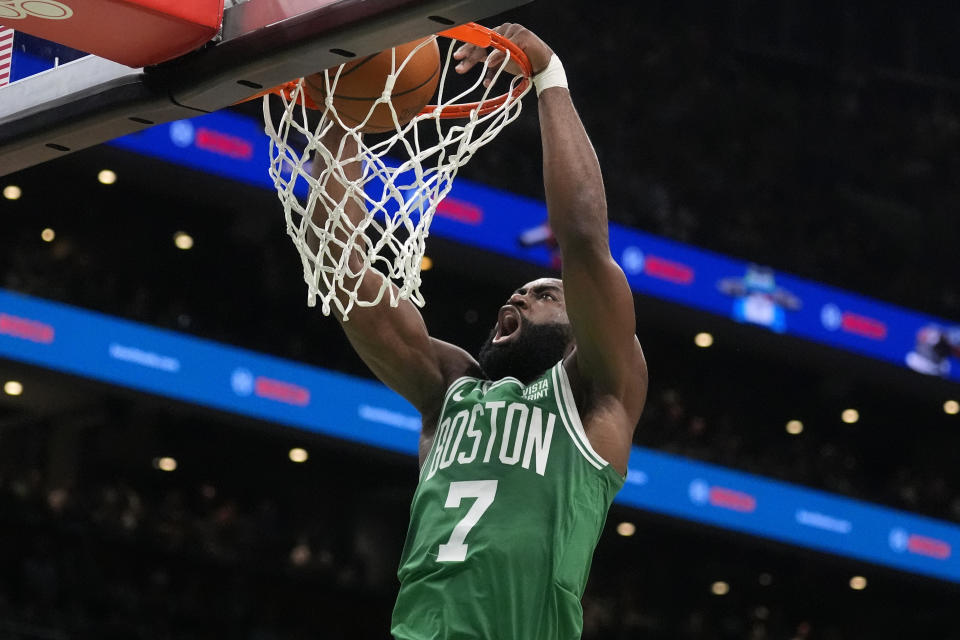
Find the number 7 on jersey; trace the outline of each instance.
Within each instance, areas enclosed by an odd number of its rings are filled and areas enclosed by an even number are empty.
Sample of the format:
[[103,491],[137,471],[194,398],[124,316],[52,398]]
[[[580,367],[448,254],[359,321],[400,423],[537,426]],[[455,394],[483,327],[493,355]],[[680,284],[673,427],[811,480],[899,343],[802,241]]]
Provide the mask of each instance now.
[[447,542],[440,544],[437,562],[461,562],[465,560],[469,546],[464,543],[465,538],[494,500],[498,484],[498,480],[485,480],[481,481],[467,481],[451,482],[444,508],[458,508],[463,498],[474,498],[475,501],[466,514],[455,526],[451,535]]

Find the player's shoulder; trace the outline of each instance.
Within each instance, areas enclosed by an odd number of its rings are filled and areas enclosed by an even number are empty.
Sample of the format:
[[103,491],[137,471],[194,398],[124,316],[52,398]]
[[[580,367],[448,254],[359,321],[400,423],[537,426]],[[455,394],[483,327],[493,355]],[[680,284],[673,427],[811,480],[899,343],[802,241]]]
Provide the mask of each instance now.
[[476,359],[464,349],[448,342],[434,338],[430,338],[430,343],[440,367],[441,375],[441,388],[437,390],[442,398],[451,384],[457,380],[464,377],[483,378],[484,374]]

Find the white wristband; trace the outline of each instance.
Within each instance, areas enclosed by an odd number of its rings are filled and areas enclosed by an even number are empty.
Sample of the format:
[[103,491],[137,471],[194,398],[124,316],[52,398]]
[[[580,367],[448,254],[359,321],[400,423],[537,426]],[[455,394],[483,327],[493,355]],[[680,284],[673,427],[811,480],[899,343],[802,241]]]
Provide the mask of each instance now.
[[562,64],[555,53],[551,57],[547,67],[533,77],[533,82],[538,96],[546,89],[554,87],[560,87],[567,88],[568,86],[566,75]]

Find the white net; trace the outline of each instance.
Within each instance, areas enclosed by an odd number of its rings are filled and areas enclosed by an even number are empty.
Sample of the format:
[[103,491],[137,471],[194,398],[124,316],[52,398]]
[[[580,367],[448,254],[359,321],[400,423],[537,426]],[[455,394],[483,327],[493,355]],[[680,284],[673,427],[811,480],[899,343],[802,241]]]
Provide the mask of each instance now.
[[[400,122],[389,96],[393,80],[416,50],[403,59],[393,53],[393,70],[383,95],[371,107],[370,112],[386,103],[393,114],[395,130],[387,134],[362,135],[363,123],[348,127],[336,110],[333,99],[343,66],[324,72],[327,99],[318,111],[303,106],[303,80],[279,97],[266,95],[263,104],[266,131],[270,138],[270,172],[284,210],[287,232],[301,256],[310,307],[320,298],[322,312],[328,315],[334,306],[346,321],[352,308],[378,305],[386,298],[393,307],[406,299],[422,307],[421,266],[431,223],[441,200],[448,194],[459,168],[519,115],[529,84],[505,71],[510,51],[489,85],[484,87],[485,65],[477,64],[476,77],[465,82],[450,70],[457,41],[451,40],[442,64],[435,105],[406,123]],[[473,102],[480,103],[457,121],[442,117],[446,108]],[[321,142],[336,125],[347,132],[329,149]],[[500,101],[494,90],[498,79],[510,87]],[[344,171],[346,165],[363,168],[358,171]],[[428,38],[417,49],[431,42]]]

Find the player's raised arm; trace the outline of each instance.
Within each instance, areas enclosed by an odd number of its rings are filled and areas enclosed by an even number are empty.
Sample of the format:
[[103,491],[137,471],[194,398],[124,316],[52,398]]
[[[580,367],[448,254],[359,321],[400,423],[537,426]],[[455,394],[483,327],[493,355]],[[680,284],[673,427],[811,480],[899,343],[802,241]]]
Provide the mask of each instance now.
[[[565,305],[576,343],[575,353],[567,360],[581,412],[589,412],[595,419],[589,423],[603,425],[597,434],[589,434],[596,449],[618,468],[625,469],[633,429],[641,413],[646,396],[647,372],[644,357],[635,333],[635,316],[633,298],[624,274],[611,255],[608,240],[607,210],[603,181],[597,156],[573,104],[562,67],[551,49],[533,33],[519,25],[507,24],[496,29],[525,51],[534,69],[538,94],[543,154],[544,182],[550,225],[561,250]],[[485,53],[466,47],[459,57],[465,69],[485,58]],[[488,66],[497,66],[504,55],[498,52],[489,55]]]
[[[409,301],[402,299],[397,307],[391,307],[387,295],[379,304],[371,307],[354,307],[347,321],[337,314],[343,328],[354,349],[379,379],[413,404],[424,417],[425,436],[432,436],[432,420],[439,411],[449,381],[476,368],[476,361],[462,349],[430,337],[419,310]],[[327,180],[323,189],[328,207],[316,205],[312,213],[316,226],[323,228],[322,216],[327,216],[334,203],[342,203],[344,212],[356,226],[364,214],[362,200],[359,194],[350,193],[339,180]],[[341,160],[342,170],[349,181],[357,182],[362,170],[361,160],[349,161],[359,155],[357,140],[335,126],[322,139],[323,145]],[[375,299],[381,287],[383,276],[375,270],[364,270],[356,252],[351,251],[347,258],[351,263],[348,273],[361,273],[358,294],[361,299]],[[356,241],[341,227],[337,232],[340,243],[349,247]],[[319,176],[323,168],[321,155],[314,157],[313,175]],[[337,262],[343,258],[342,253],[335,252],[326,259]],[[315,236],[307,239],[315,250],[318,241]],[[355,279],[346,286],[351,289],[358,284]],[[338,289],[343,304],[347,294]]]
[[[560,248],[567,310],[577,343],[577,368],[591,396],[611,396],[621,401],[632,429],[641,412],[646,393],[647,371],[641,348],[635,334],[636,326],[633,297],[625,276],[610,253],[605,192],[598,159],[564,83],[552,85],[540,83],[539,106],[543,152],[544,184],[550,224]],[[542,76],[561,78],[563,72],[556,57],[550,52]]]

